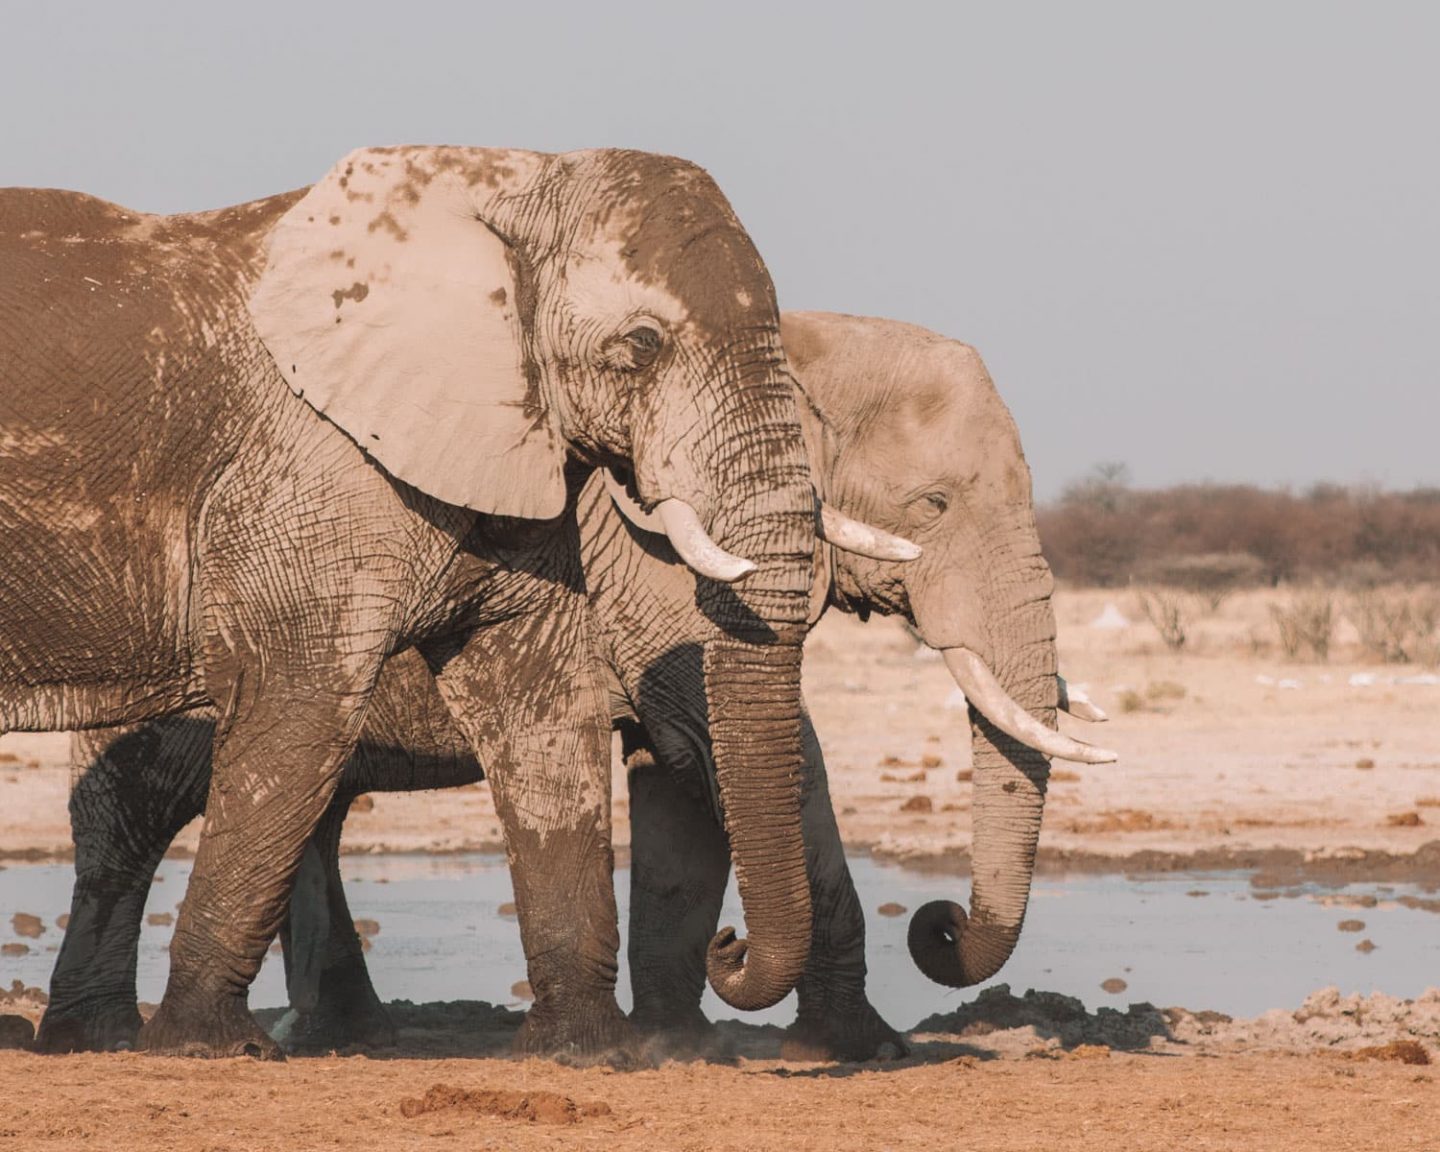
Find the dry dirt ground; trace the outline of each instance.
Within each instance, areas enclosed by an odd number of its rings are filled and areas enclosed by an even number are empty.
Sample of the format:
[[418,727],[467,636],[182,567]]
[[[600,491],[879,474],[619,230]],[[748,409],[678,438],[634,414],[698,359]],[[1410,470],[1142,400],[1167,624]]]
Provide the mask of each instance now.
[[272,1149],[541,1149],[553,1147],[686,1150],[964,1148],[977,1150],[1120,1149],[1131,1152],[1185,1148],[1292,1150],[1347,1149],[1435,1149],[1440,1138],[1440,1084],[1433,1069],[1385,1062],[1351,1062],[1332,1057],[1260,1056],[1188,1061],[1119,1054],[985,1063],[966,1057],[904,1068],[783,1066],[768,1061],[727,1066],[674,1065],[651,1071],[578,1070],[541,1062],[375,1060],[333,1057],[271,1065],[235,1062],[203,1063],[120,1054],[57,1059],[15,1054],[1,1062],[0,1148],[259,1152]]
[[[1247,1022],[1189,1013],[1087,1013],[1073,1001],[983,998],[916,1031],[912,1057],[888,1066],[820,1066],[780,1061],[779,1038],[769,1030],[727,1025],[728,1062],[669,1063],[630,1072],[498,1059],[514,1021],[503,1014],[408,1007],[402,1058],[328,1057],[272,1066],[149,1059],[136,1056],[49,1058],[0,1052],[0,1148],[237,1149],[340,1147],[879,1148],[1440,1148],[1440,1071],[1405,1059],[1440,1059],[1440,991],[1410,1003],[1326,995]],[[1338,872],[1348,878],[1440,881],[1440,680],[1433,669],[1366,662],[1342,610],[1329,663],[1289,662],[1278,655],[1271,607],[1286,607],[1286,592],[1236,594],[1213,613],[1186,602],[1184,650],[1168,651],[1131,592],[1060,591],[1056,598],[1063,672],[1112,715],[1105,726],[1063,721],[1067,730],[1120,752],[1116,766],[1055,765],[1042,842],[1042,866],[1127,871],[1138,867],[1233,866]],[[827,754],[834,803],[848,844],[914,865],[963,871],[969,837],[968,732],[945,668],[893,622],[829,616],[812,637],[806,658],[807,696]],[[0,740],[0,860],[67,854],[65,737],[13,735]],[[347,827],[347,852],[495,848],[500,833],[484,786],[452,794],[379,797]],[[628,843],[623,782],[616,780],[617,844]],[[24,993],[0,1010],[35,1018],[41,1005]],[[1128,617],[1129,625],[1095,627],[1101,615]]]

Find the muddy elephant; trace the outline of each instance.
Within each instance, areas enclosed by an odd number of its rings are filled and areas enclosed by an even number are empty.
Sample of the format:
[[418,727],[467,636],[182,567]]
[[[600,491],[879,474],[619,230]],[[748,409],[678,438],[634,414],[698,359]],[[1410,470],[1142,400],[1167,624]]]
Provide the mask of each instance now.
[[[1023,668],[1036,682],[961,672],[976,712],[976,920],[995,917],[994,886],[1020,894],[1012,931],[1018,934],[1030,877],[1048,754],[1097,763],[1113,756],[1053,731],[1056,702],[1086,719],[1104,719],[1082,696],[1069,700],[1055,670],[1048,576],[1037,549],[1021,552],[1039,585],[1037,652],[1018,654],[1005,617],[989,597],[1010,578],[986,564],[985,532],[1009,524],[1033,531],[1027,470],[1013,425],[973,349],[903,324],[815,313],[785,314],[781,323],[803,388],[797,395],[817,489],[834,497],[824,516],[840,544],[822,545],[811,620],[829,603],[845,611],[898,613],[939,637],[1003,671]],[[629,769],[633,865],[629,945],[636,1023],[648,1030],[699,1032],[707,939],[714,932],[730,860],[715,781],[702,662],[715,627],[695,605],[695,582],[620,485],[595,476],[579,500],[582,549],[603,674]],[[80,880],[40,1039],[46,1047],[90,1046],[107,1036],[74,1037],[88,999],[107,1001],[120,1018],[134,1020],[134,948],[150,874],[170,837],[203,803],[206,737],[199,720],[169,722],[116,741],[105,733],[87,734],[76,748],[77,786],[72,802]],[[301,1046],[383,1041],[390,1027],[371,987],[340,882],[338,844],[345,808],[356,791],[465,783],[481,775],[436,699],[424,663],[397,658],[386,671],[370,726],[318,836],[292,909],[287,958],[292,1002],[300,1011],[291,1040]],[[863,1059],[899,1041],[865,998],[864,923],[829,802],[820,744],[806,718],[803,825],[814,921],[811,955],[798,987],[799,1015],[791,1035],[802,1051]],[[188,807],[120,813],[106,781],[144,775],[163,780],[160,796],[189,795]],[[972,624],[958,635],[915,611],[932,583],[943,583]],[[927,542],[921,559],[901,541],[843,518],[853,504]],[[122,893],[126,914],[102,924],[86,888]],[[916,960],[936,975],[926,919],[919,920]]]
[[[0,539],[0,731],[95,728],[214,708],[213,770],[195,871],[172,941],[169,985],[139,1044],[160,1051],[276,1053],[247,1008],[247,990],[280,923],[300,857],[331,797],[386,659],[410,647],[420,651],[456,724],[489,772],[515,868],[515,889],[537,1002],[520,1042],[529,1049],[606,1047],[629,1029],[612,996],[617,948],[609,827],[609,720],[593,668],[573,500],[593,464],[627,466],[640,502],[662,520],[677,552],[703,574],[693,596],[717,633],[704,659],[717,773],[743,888],[750,942],[713,949],[710,973],[720,995],[743,1009],[777,1002],[802,974],[811,922],[798,815],[801,753],[799,666],[815,554],[815,501],[769,274],[721,192],[700,168],[672,158],[609,149],[556,155],[445,146],[357,150],[311,188],[217,212],[155,218],[68,191],[0,191]],[[543,841],[545,867],[523,866]]]

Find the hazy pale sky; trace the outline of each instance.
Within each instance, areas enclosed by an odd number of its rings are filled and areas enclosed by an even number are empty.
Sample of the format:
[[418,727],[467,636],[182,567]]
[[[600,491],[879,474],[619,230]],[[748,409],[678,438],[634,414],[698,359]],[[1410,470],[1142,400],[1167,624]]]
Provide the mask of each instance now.
[[1440,4],[1102,4],[707,4],[564,3],[454,4],[254,0],[225,4],[6,4],[0,54],[0,183],[72,187],[153,212],[218,207],[312,182],[352,146],[398,143],[509,145],[548,151],[613,144],[676,153],[704,164],[723,186],[768,262],[784,306],[878,314],[920,323],[977,345],[1016,416],[1042,499],[1101,461],[1123,461],[1145,487],[1202,479],[1304,485],[1317,481],[1440,484]]

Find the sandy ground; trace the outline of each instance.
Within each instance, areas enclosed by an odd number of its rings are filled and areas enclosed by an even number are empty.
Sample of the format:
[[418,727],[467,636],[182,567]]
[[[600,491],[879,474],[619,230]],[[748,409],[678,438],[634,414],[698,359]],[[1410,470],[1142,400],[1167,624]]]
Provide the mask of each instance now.
[[[1146,1006],[1096,1011],[1046,993],[1017,998],[997,989],[915,1029],[910,1058],[888,1065],[821,1066],[781,1061],[778,1032],[726,1024],[722,1060],[676,1064],[654,1052],[640,1071],[503,1059],[515,1017],[489,1008],[395,1006],[406,1022],[395,1059],[337,1056],[272,1065],[167,1060],[129,1056],[47,1058],[0,1052],[0,1148],[293,1149],[319,1147],[897,1148],[963,1145],[974,1148],[1440,1148],[1440,1090],[1435,1067],[1403,1060],[1440,1060],[1440,991],[1411,1002],[1323,993],[1249,1021]],[[1066,730],[1120,751],[1119,765],[1056,765],[1041,846],[1044,867],[1119,870],[1205,866],[1341,870],[1349,878],[1440,880],[1440,684],[1431,669],[1365,663],[1343,618],[1329,663],[1287,663],[1275,655],[1270,609],[1283,593],[1237,594],[1212,614],[1190,603],[1184,652],[1167,651],[1130,592],[1061,591],[1056,598],[1063,672],[1112,715],[1105,726],[1065,721]],[[969,837],[968,734],[944,666],[893,622],[829,616],[812,637],[806,658],[807,694],[827,755],[834,801],[847,844],[917,866],[964,870]],[[0,857],[44,858],[68,852],[66,737],[14,735],[0,739]],[[455,792],[378,798],[347,827],[348,852],[495,848],[500,834],[485,787]],[[36,1019],[43,1006],[34,992],[0,993],[0,1014]],[[616,780],[617,845],[629,842],[622,783]],[[1134,623],[1110,629],[1092,626],[1109,605]]]
[[124,1055],[57,1060],[21,1055],[0,1061],[0,1090],[11,1103],[0,1117],[0,1148],[57,1150],[85,1148],[249,1152],[337,1147],[363,1149],[770,1149],[859,1150],[962,1147],[981,1150],[1121,1148],[1131,1152],[1188,1148],[1295,1150],[1435,1148],[1440,1125],[1440,1095],[1433,1070],[1389,1063],[1353,1063],[1327,1057],[1248,1056],[1204,1063],[1132,1056],[982,1063],[967,1057],[902,1069],[818,1068],[758,1062],[729,1067],[683,1065],[627,1074],[533,1062],[318,1059],[276,1066],[233,1062],[210,1064]]
[[1430,1050],[1413,1039],[1410,1028],[1433,1031],[1440,1020],[1440,992],[1412,1004],[1381,997],[1312,997],[1303,1010],[1246,1021],[1136,1007],[1091,1013],[1059,996],[1014,998],[996,990],[949,1017],[924,1022],[907,1059],[887,1064],[821,1065],[779,1060],[777,1031],[727,1023],[720,1030],[726,1054],[703,1063],[656,1059],[629,1070],[503,1058],[518,1015],[480,1005],[392,1005],[401,1027],[401,1050],[390,1059],[333,1055],[268,1066],[245,1060],[206,1062],[122,1054],[47,1058],[17,1052],[0,1055],[0,1148],[233,1150],[351,1148],[873,1149],[893,1148],[1056,1149],[1434,1149],[1440,1128],[1440,1092]]

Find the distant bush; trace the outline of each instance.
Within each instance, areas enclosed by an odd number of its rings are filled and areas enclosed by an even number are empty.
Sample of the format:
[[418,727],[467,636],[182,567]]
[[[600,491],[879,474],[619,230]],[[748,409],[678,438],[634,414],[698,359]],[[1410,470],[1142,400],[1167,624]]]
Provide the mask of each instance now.
[[1440,624],[1440,596],[1429,590],[1386,590],[1367,588],[1354,594],[1347,614],[1356,627],[1362,649],[1373,658],[1386,663],[1409,663],[1440,664],[1440,638],[1436,635]]
[[1183,590],[1190,593],[1211,613],[1217,612],[1223,602],[1237,589],[1254,586],[1265,581],[1265,564],[1257,558],[1247,553],[1209,553],[1197,555],[1168,556],[1146,566],[1142,577],[1145,582]]
[[1270,604],[1270,612],[1278,633],[1281,650],[1289,660],[1298,659],[1303,648],[1308,647],[1316,661],[1327,661],[1335,620],[1333,597],[1321,590],[1316,591],[1291,597],[1286,604]]
[[1142,591],[1136,594],[1142,611],[1146,618],[1156,629],[1167,648],[1178,652],[1185,644],[1187,637],[1182,596],[1170,590],[1160,589],[1153,591]]
[[1215,598],[1215,607],[1230,590],[1252,584],[1315,582],[1356,587],[1440,580],[1440,487],[1397,493],[1324,485],[1301,494],[1239,485],[1187,485],[1158,491],[1129,488],[1121,468],[1108,466],[1066,490],[1059,501],[1036,510],[1042,545],[1056,576],[1083,586],[1120,586],[1134,582],[1159,583]]

